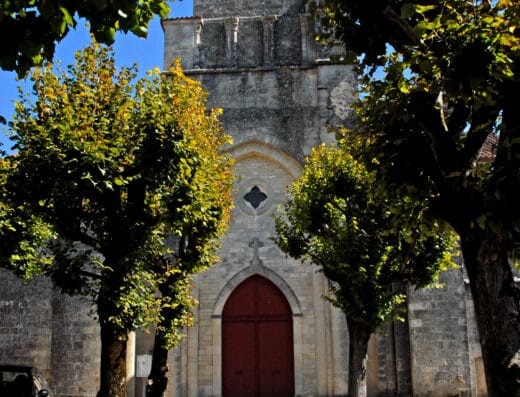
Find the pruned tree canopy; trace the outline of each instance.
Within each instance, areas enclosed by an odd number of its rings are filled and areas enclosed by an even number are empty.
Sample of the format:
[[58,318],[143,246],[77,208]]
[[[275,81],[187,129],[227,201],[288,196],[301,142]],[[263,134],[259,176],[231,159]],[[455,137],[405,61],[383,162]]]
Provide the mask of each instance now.
[[[177,62],[166,75],[156,70],[135,82],[135,68],[115,69],[112,50],[94,43],[76,56],[76,63],[58,74],[50,64],[32,72],[33,94],[22,95],[10,126],[17,153],[2,160],[0,221],[2,242],[14,241],[30,248],[21,258],[30,265],[43,270],[65,293],[90,295],[97,306],[102,342],[100,396],[125,395],[125,354],[127,333],[139,327],[160,323],[165,342],[170,346],[178,341],[180,329],[192,321],[191,276],[217,261],[218,239],[226,228],[232,203],[231,194],[232,177],[231,162],[221,148],[231,140],[223,133],[218,117],[220,110],[207,111],[206,96],[199,83],[185,77]],[[41,268],[38,255],[32,256],[44,236],[53,237],[44,247],[45,268]],[[18,266],[12,252],[2,263]],[[165,314],[170,308],[178,309],[165,321]]]
[[[439,272],[451,264],[455,239],[450,227],[429,218],[427,201],[414,201],[411,197],[398,194],[382,200],[380,195],[374,194],[377,189],[376,173],[368,171],[362,163],[353,158],[345,141],[340,141],[338,147],[327,147],[323,145],[314,149],[311,156],[307,159],[302,176],[292,187],[291,196],[285,206],[285,212],[276,219],[277,243],[283,251],[296,258],[304,257],[319,267],[331,282],[332,300],[345,314],[349,331],[349,396],[366,396],[363,386],[366,382],[364,362],[369,336],[383,325],[399,316],[404,297],[404,286],[410,284],[416,287],[423,287],[434,282]],[[406,214],[406,221],[395,213]]]

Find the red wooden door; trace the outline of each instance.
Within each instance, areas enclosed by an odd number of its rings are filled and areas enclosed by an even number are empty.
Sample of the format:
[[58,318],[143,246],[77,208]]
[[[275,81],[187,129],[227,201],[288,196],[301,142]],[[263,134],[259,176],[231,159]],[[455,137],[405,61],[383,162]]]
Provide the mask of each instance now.
[[292,317],[290,307],[285,297],[276,286],[264,277],[256,275],[247,279],[235,289],[227,301],[223,311],[222,328],[222,352],[223,356],[222,367],[222,388],[224,397],[289,397],[294,395],[294,368],[293,345]]

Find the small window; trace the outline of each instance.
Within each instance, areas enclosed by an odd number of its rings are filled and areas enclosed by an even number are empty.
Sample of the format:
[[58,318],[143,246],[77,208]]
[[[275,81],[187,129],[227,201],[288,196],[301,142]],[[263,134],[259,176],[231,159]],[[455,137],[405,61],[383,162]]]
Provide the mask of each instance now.
[[259,207],[261,203],[267,199],[267,195],[263,192],[261,191],[259,187],[255,185],[251,189],[247,194],[245,194],[244,198],[255,210]]

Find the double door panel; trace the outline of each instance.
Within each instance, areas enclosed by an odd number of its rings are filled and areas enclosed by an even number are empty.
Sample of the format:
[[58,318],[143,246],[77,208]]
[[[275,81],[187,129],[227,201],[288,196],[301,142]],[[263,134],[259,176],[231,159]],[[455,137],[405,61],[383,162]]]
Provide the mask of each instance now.
[[292,317],[289,306],[284,296],[272,283],[260,276],[254,276],[238,287],[230,297],[224,309],[223,318],[222,341],[223,366],[222,371],[223,376],[222,383],[224,397],[290,397],[294,395],[294,365]]

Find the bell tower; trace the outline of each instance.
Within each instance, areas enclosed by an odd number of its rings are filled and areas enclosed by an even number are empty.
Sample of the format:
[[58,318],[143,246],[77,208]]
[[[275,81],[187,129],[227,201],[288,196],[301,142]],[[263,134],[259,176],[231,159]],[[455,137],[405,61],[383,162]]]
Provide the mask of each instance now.
[[[348,336],[343,314],[322,299],[329,286],[315,266],[288,258],[271,240],[275,233],[273,214],[286,199],[287,187],[299,177],[305,158],[314,146],[335,139],[326,129],[326,125],[348,122],[350,116],[349,103],[353,98],[356,85],[352,65],[334,61],[342,57],[342,49],[321,47],[313,38],[314,26],[307,16],[302,0],[224,0],[220,1],[194,0],[194,17],[162,20],[165,37],[164,69],[179,57],[185,74],[200,81],[208,93],[208,106],[223,108],[223,129],[233,137],[234,143],[228,150],[235,159],[235,207],[229,229],[222,243],[221,262],[197,277],[197,325],[187,331],[187,337],[172,357],[171,372],[179,382],[172,382],[177,388],[175,395],[198,396],[243,395],[267,396],[278,390],[276,395],[314,395],[346,395],[347,379],[346,371]],[[260,312],[259,307],[269,308],[275,296],[278,301],[288,303],[283,315]],[[285,338],[268,339],[277,327],[284,330]],[[257,292],[258,285],[269,286],[269,293]],[[243,302],[237,314],[229,308]],[[236,297],[249,296],[246,302]]]

